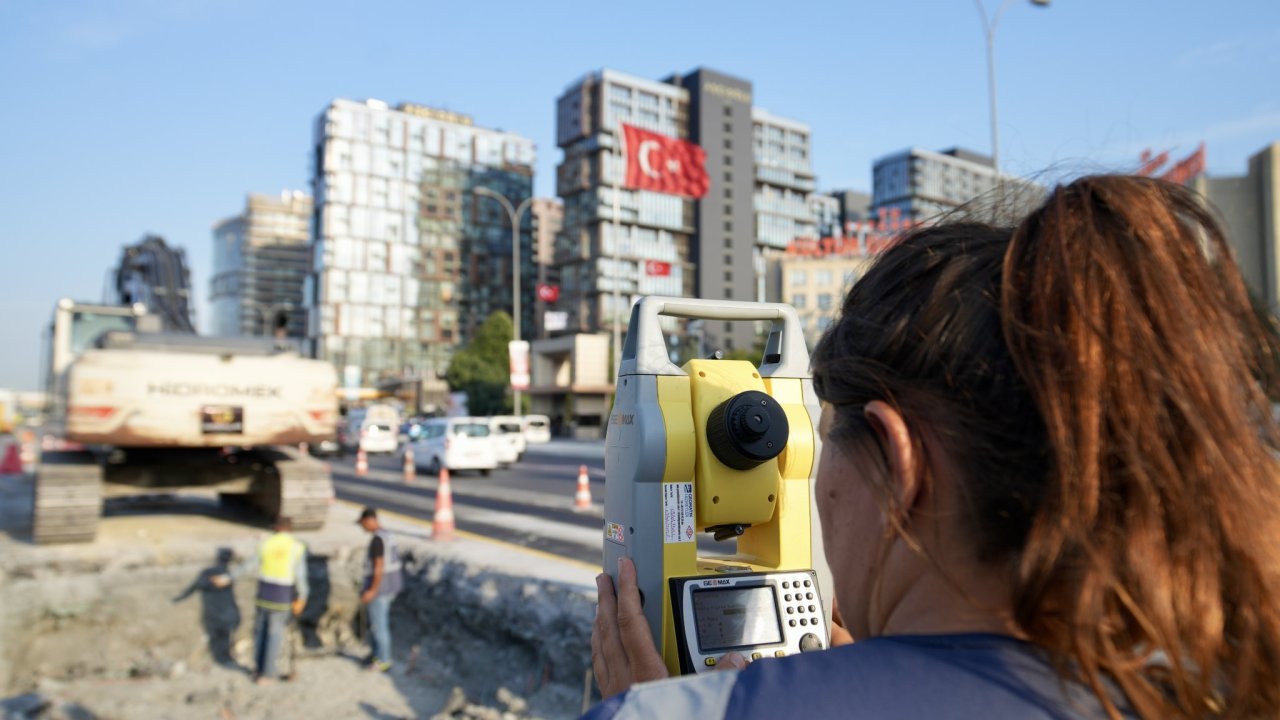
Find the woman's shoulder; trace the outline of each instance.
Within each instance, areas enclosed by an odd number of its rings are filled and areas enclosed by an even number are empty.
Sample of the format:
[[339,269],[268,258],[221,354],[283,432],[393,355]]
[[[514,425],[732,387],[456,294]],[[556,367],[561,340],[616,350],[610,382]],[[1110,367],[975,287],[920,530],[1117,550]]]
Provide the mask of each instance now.
[[1086,688],[1061,680],[1041,652],[1030,644],[999,635],[936,635],[875,638],[822,652],[755,662],[742,672],[724,672],[678,678],[639,686],[595,709],[588,718],[693,717],[771,718],[804,715],[862,718],[944,718],[1009,717],[1062,720],[1105,717],[1098,701]]
[[822,652],[788,658],[789,662],[755,663],[743,672],[726,707],[726,717],[741,709],[792,712],[801,707],[807,712],[838,712],[846,716],[876,718],[938,718],[1007,717],[1073,720],[1107,717],[1098,700],[1086,687],[1061,679],[1043,651],[1033,645],[1007,636],[987,634],[905,635],[874,638]]

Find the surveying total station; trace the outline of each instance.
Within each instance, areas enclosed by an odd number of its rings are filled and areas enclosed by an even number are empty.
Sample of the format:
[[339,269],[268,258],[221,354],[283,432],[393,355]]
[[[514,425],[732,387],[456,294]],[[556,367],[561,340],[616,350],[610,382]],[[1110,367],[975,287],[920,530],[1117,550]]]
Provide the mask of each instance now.
[[[628,555],[635,564],[643,609],[657,645],[671,674],[708,672],[726,652],[738,651],[750,660],[827,648],[831,579],[825,565],[812,490],[818,454],[817,426],[819,409],[808,368],[808,354],[796,312],[790,305],[645,296],[633,306],[618,372],[614,406],[607,427],[605,465],[604,567],[616,580],[618,558]],[[719,321],[772,321],[761,364],[715,358],[690,360],[681,368],[670,362],[659,316]],[[699,557],[697,538],[707,532],[720,541],[736,537],[736,555]]]

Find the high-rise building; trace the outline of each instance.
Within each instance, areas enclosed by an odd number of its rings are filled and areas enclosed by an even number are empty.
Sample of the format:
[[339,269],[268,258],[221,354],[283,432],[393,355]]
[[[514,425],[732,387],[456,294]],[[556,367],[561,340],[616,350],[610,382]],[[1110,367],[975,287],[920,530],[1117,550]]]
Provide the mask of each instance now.
[[1214,178],[1202,174],[1192,180],[1190,185],[1201,194],[1218,213],[1224,222],[1228,238],[1237,262],[1251,291],[1274,313],[1280,313],[1280,143],[1272,143],[1249,158],[1247,174],[1240,176]]
[[[783,250],[796,236],[813,236],[816,225],[806,199],[814,188],[807,126],[754,108],[750,82],[703,68],[655,81],[610,70],[595,71],[570,85],[557,101],[557,144],[565,153],[557,174],[557,193],[564,201],[564,228],[558,241],[555,262],[561,272],[563,294],[559,309],[569,311],[571,332],[609,331],[614,323],[625,324],[632,300],[637,296],[657,294],[740,300],[763,300],[766,256]],[[710,187],[705,197],[697,200],[619,187],[624,173],[619,140],[622,123],[696,143],[705,151]],[[713,323],[702,329],[707,344],[714,349],[750,348],[758,340],[753,323]]]
[[311,263],[310,228],[313,206],[312,199],[301,191],[285,191],[280,196],[249,194],[243,213],[218,222],[213,228],[214,260],[210,291],[212,332],[221,336],[280,336],[301,339],[306,337],[306,310],[303,291]]
[[912,148],[879,158],[873,164],[873,194],[871,210],[876,216],[892,218],[905,222],[925,221],[975,201],[985,205],[996,205],[1011,213],[1025,204],[1039,199],[1039,188],[1033,184],[1010,176],[1003,176],[997,189],[997,174],[990,157],[960,148],[953,148],[939,152]]
[[[512,133],[476,127],[469,116],[407,103],[391,108],[386,102],[336,99],[318,116],[314,130],[314,261],[308,294],[310,310],[308,333],[312,354],[341,366],[359,366],[365,384],[401,377],[443,375],[455,350],[494,310],[512,311],[512,234],[508,214],[497,200],[474,194],[480,186],[505,196],[514,207],[531,196],[535,150],[533,141]],[[529,223],[522,223],[519,252],[522,335],[532,336],[535,265]]]
[[812,220],[815,226],[815,236],[821,238],[842,236],[845,231],[841,219],[841,211],[839,198],[832,194],[814,193],[808,197],[808,203]]

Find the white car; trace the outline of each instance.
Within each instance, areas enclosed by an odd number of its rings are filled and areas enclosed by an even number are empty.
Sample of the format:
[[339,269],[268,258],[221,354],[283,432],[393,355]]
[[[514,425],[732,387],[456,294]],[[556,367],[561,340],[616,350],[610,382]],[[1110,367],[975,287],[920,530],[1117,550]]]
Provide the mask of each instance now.
[[491,433],[495,439],[495,445],[499,463],[510,464],[518,461],[526,449],[526,441],[524,435],[524,425],[522,419],[516,416],[494,416],[489,419]]
[[358,448],[369,454],[376,453],[384,453],[391,454],[397,452],[399,446],[398,427],[388,424],[384,424],[372,419],[366,419],[359,430]]
[[525,429],[524,434],[527,443],[546,443],[551,441],[550,420],[546,415],[527,415],[525,418]]
[[434,418],[423,422],[418,438],[410,443],[416,467],[430,473],[438,473],[442,467],[451,470],[476,470],[486,476],[499,465],[488,419],[465,417],[447,418]]

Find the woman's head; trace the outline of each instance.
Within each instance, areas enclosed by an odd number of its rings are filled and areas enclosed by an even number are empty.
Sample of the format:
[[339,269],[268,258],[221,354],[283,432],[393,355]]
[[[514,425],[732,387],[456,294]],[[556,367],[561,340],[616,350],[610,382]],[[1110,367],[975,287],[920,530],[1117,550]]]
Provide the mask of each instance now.
[[[953,223],[914,231],[892,246],[848,293],[839,318],[814,351],[815,386],[824,403],[826,454],[836,453],[868,486],[887,539],[921,547],[912,536],[916,517],[893,464],[879,407],[888,407],[904,424],[926,494],[947,495],[958,516],[952,525],[974,559],[1006,578],[1015,627],[1095,686],[1111,675],[1146,716],[1167,714],[1166,697],[1185,715],[1203,715],[1216,682],[1234,699],[1256,698],[1257,705],[1232,707],[1273,712],[1280,707],[1280,690],[1259,680],[1280,671],[1280,617],[1271,605],[1279,588],[1274,543],[1280,539],[1274,460],[1275,431],[1261,383],[1273,364],[1218,227],[1191,194],[1178,186],[1142,178],[1092,177],[1059,188],[1016,229]],[[1154,650],[1173,658],[1173,668],[1161,678],[1141,669]],[[819,502],[840,479],[826,475]],[[823,517],[842,511],[827,505]]]

